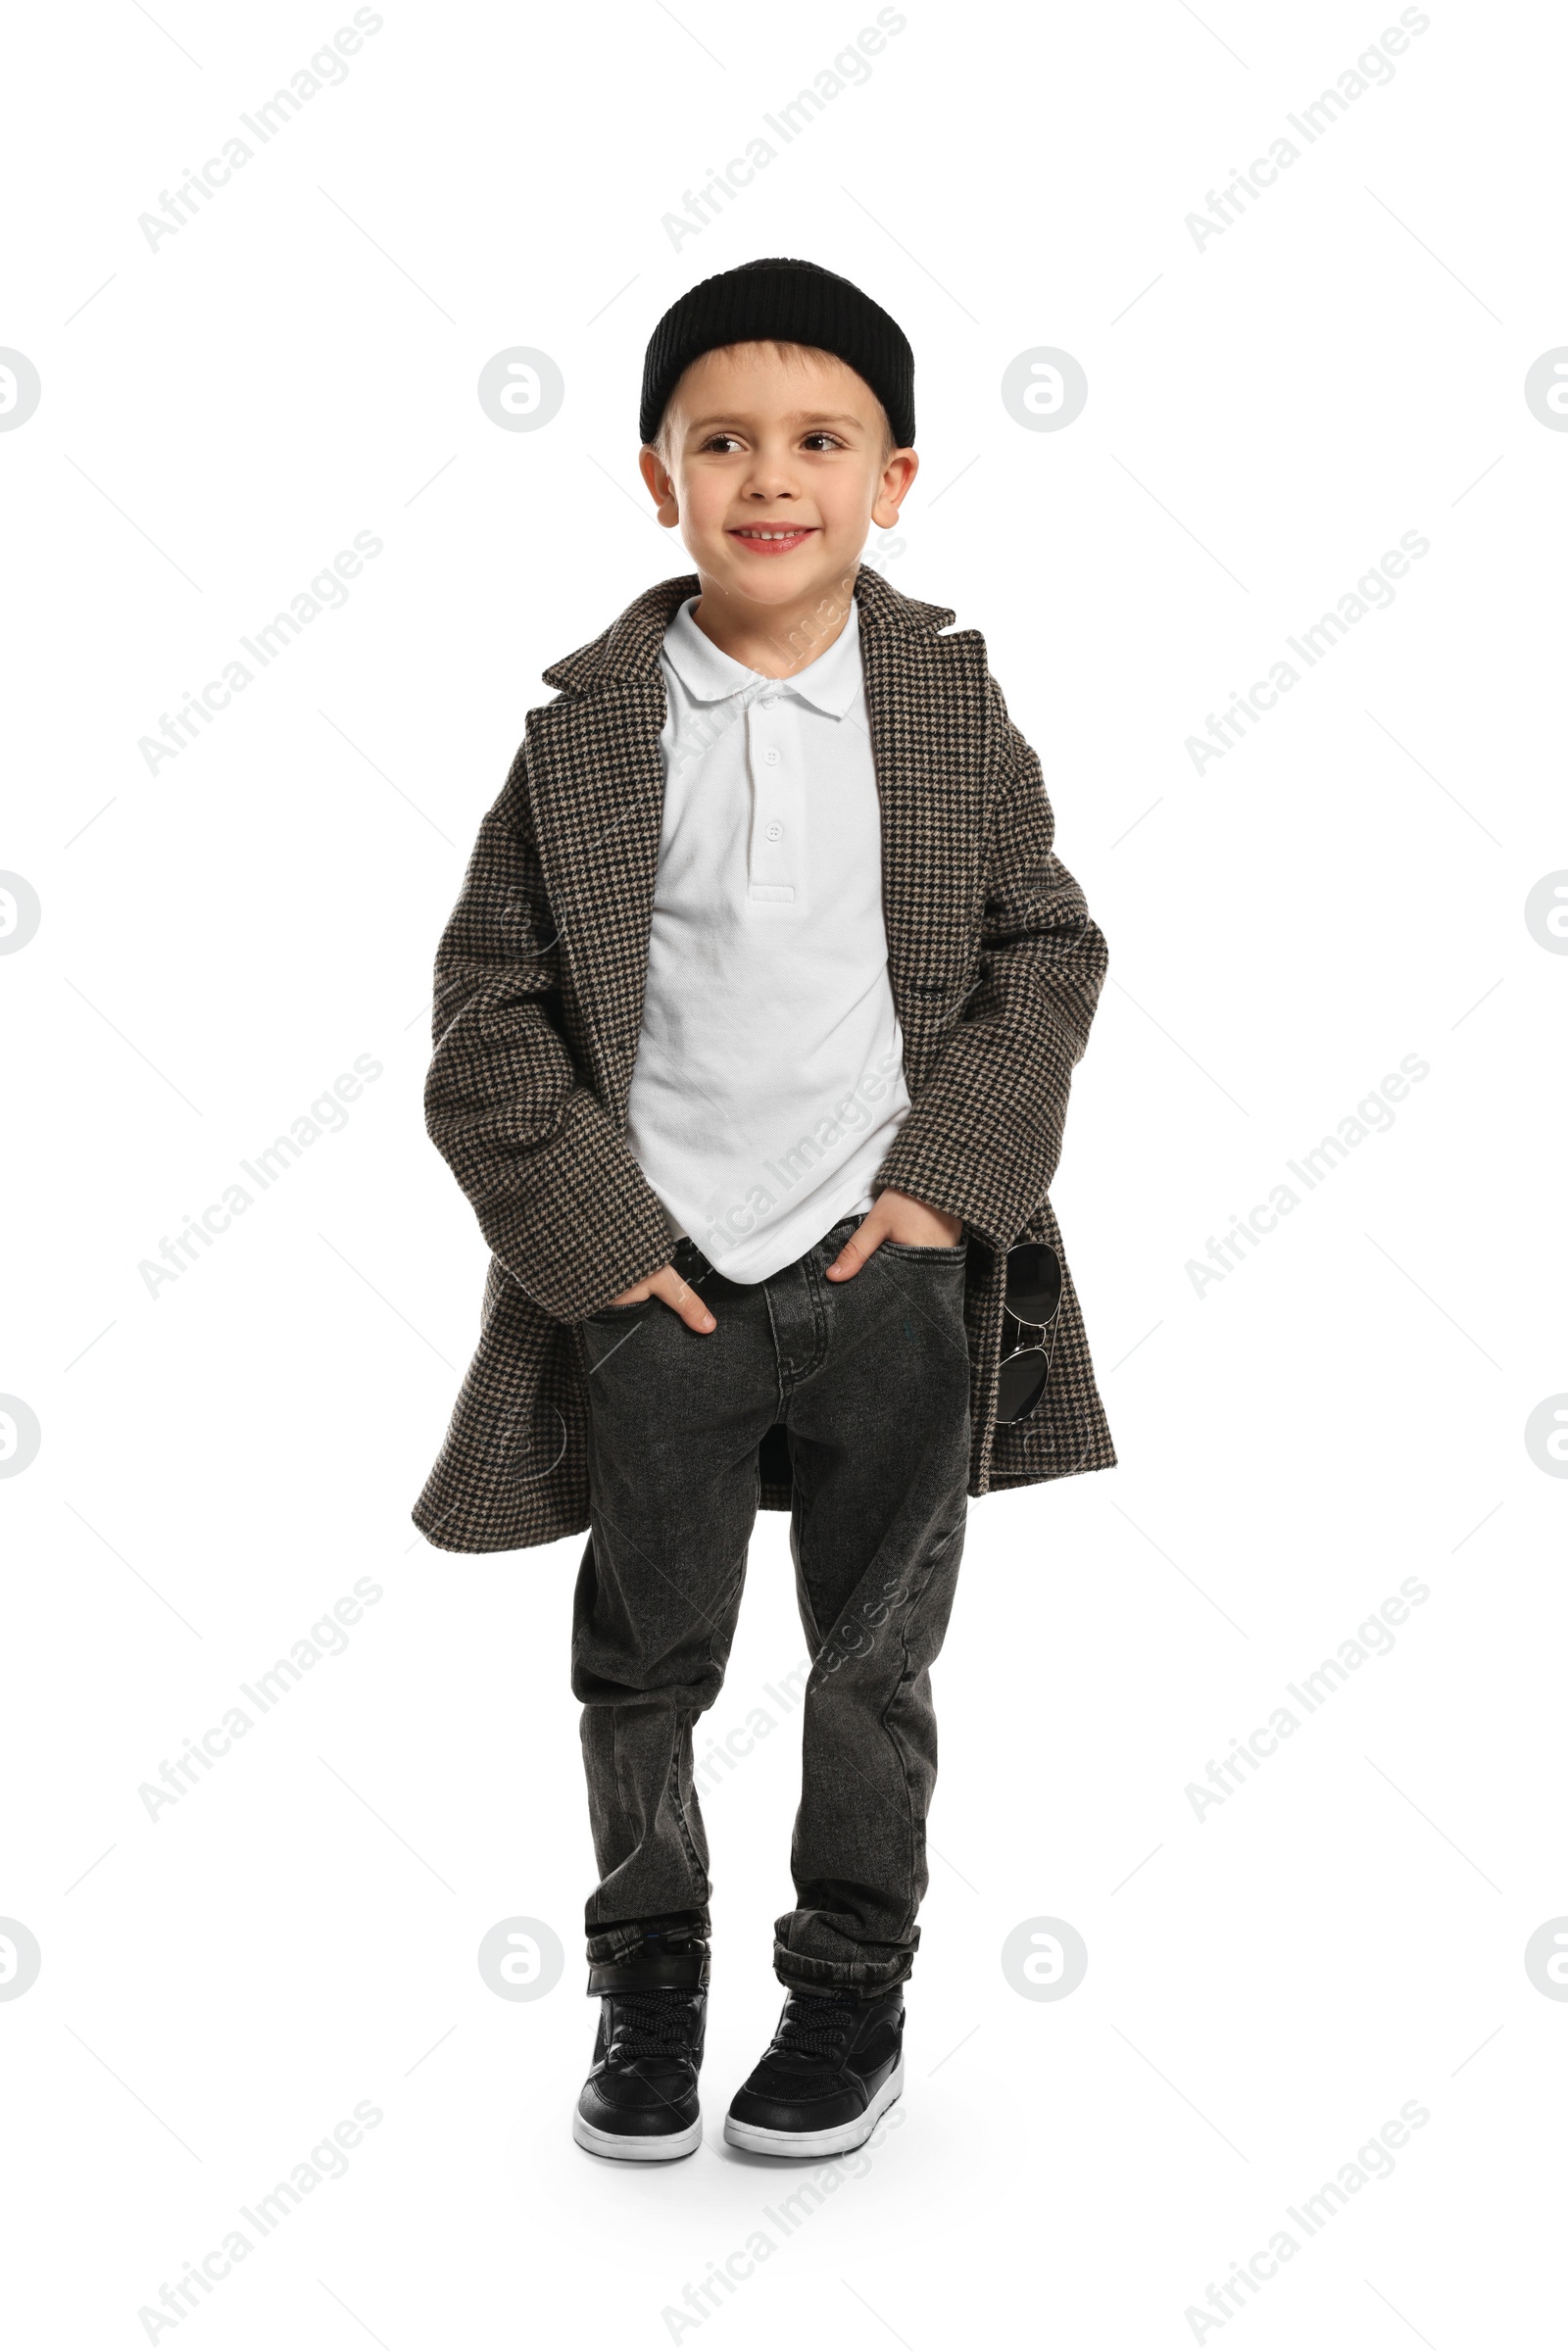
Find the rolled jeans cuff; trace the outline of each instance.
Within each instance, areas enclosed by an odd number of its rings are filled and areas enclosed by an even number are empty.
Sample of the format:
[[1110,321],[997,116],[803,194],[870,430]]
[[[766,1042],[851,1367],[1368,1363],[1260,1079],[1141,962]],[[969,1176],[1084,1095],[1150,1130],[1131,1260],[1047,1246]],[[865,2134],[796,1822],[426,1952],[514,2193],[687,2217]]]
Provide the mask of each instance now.
[[677,1938],[694,1937],[707,1942],[710,1934],[710,1917],[707,1908],[656,1917],[641,1921],[618,1922],[587,1935],[586,1955],[591,1965],[609,1963],[622,1965],[635,1960],[652,1941],[659,1948]]
[[908,1979],[912,1970],[913,1952],[897,1952],[885,1960],[824,1961],[792,1952],[784,1943],[774,1940],[774,1972],[785,1988],[821,1996],[837,1992],[861,1999],[876,1999]]

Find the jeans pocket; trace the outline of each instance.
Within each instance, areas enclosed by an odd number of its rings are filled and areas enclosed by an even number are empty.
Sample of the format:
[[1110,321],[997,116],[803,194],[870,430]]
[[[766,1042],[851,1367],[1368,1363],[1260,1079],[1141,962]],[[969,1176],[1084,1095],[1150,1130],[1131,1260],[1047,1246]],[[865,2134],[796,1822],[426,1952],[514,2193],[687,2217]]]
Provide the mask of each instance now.
[[936,1245],[930,1246],[900,1243],[892,1240],[884,1240],[872,1255],[890,1252],[905,1259],[956,1262],[967,1259],[968,1245],[965,1240],[953,1245]]

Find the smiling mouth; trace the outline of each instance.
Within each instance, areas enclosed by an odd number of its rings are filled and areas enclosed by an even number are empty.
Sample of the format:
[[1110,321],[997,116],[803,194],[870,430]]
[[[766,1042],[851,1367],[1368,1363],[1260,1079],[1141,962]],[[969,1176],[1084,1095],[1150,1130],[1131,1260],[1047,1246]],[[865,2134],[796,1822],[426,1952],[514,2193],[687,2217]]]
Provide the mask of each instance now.
[[788,525],[784,526],[740,526],[726,533],[747,546],[749,550],[770,556],[785,552],[804,543],[820,526]]

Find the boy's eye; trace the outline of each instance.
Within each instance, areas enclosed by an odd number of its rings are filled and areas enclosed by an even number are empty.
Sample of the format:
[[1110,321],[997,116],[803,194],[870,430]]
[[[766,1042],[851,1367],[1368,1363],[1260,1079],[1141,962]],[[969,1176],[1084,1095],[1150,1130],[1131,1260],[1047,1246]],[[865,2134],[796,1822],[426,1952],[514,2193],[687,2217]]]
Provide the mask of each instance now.
[[[700,454],[724,454],[741,446],[739,436],[723,431],[717,431],[709,435],[700,446]],[[821,429],[803,435],[803,447],[822,450],[841,449],[847,446],[840,437],[825,429]]]

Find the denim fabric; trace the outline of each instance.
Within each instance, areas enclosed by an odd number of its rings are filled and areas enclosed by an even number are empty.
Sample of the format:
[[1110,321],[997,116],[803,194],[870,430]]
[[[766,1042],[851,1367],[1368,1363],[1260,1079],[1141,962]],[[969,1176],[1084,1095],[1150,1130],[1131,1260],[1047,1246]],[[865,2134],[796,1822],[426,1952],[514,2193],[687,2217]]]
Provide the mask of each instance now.
[[797,1901],[775,1924],[774,1970],[787,1986],[875,1994],[907,1977],[918,1942],[916,1913],[927,1883],[924,1825],[938,1763],[929,1669],[941,1646],[954,1598],[966,1514],[969,1369],[963,1315],[966,1246],[924,1249],[885,1242],[852,1281],[830,1285],[824,1271],[860,1219],[849,1215],[801,1258],[758,1285],[735,1285],[716,1272],[692,1240],[677,1243],[674,1263],[714,1311],[716,1331],[695,1334],[661,1300],[606,1308],[582,1322],[588,1369],[590,1531],[575,1591],[572,1662],[600,1883],[586,1908],[589,1959],[624,1958],[664,1929],[709,1929],[708,1845],[693,1778],[693,1726],[719,1693],[733,1637],[759,1496],[759,1445],[776,1422],[784,1425],[793,1470],[791,1555],[811,1669],[803,1699],[803,1788],[790,1857]]

